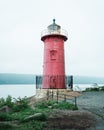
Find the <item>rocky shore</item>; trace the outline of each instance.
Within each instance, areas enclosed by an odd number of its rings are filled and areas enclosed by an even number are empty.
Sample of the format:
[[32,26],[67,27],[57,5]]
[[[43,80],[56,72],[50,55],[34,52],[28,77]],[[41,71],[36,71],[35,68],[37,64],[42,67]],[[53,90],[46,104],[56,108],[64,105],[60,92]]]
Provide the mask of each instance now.
[[[44,93],[41,89],[41,91],[39,91],[37,96],[34,96],[30,98],[28,98],[29,104],[30,107],[28,109],[27,99],[19,99],[19,103],[20,101],[23,109],[21,112],[21,107],[17,106],[20,104],[18,104],[14,107],[11,109],[16,110],[10,114],[9,114],[9,110],[7,106],[5,106],[1,108],[1,112],[5,110],[6,113],[7,111],[7,115],[5,115],[5,119],[8,119],[7,117],[9,116],[9,119],[10,119],[11,116],[11,120],[7,120],[2,121],[1,119],[0,124],[0,129],[2,130],[9,130],[9,129],[1,129],[3,126],[7,127],[13,127],[13,129],[11,129],[12,130],[17,127],[20,130],[26,130],[31,128],[31,130],[54,130],[52,129],[59,130],[103,130],[104,128],[104,91],[100,91],[82,92],[83,93],[66,90],[62,90],[58,93],[69,95],[67,94],[71,95],[68,100],[66,96],[66,101],[63,100],[62,102],[59,101],[58,103],[53,100],[47,100],[47,94],[45,90]],[[76,97],[77,108],[79,109],[73,109],[73,106],[76,108],[74,104],[70,104],[70,98],[73,98]],[[53,95],[54,97],[56,93],[57,95],[57,90],[55,90]],[[24,105],[27,106],[27,109],[24,108]],[[15,107],[19,109],[14,109]],[[45,101],[44,98],[44,97],[46,97]],[[11,101],[8,103],[12,103]],[[62,103],[61,105],[60,107],[60,103]],[[4,119],[4,115],[2,118]],[[10,101],[10,96],[9,99]],[[48,116],[47,114],[48,112]],[[27,127],[28,125],[28,129]]]
[[96,91],[92,91],[90,92],[83,92],[82,95],[77,98],[77,102],[79,110],[83,111],[84,110],[89,112],[93,114],[94,116],[95,114],[96,122],[95,128],[88,129],[91,130],[103,130],[104,128],[104,91],[100,91],[94,92]]

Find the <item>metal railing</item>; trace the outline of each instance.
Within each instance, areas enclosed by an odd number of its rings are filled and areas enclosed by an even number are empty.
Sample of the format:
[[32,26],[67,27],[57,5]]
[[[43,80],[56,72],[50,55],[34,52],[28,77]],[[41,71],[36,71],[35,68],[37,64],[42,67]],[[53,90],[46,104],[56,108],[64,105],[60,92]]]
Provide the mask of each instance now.
[[56,100],[57,102],[58,103],[62,101],[67,102],[72,101],[70,102],[74,103],[75,107],[77,106],[77,97],[70,94],[62,93],[60,93],[58,89],[57,91],[51,90],[47,90],[47,100]]
[[[55,78],[57,83],[61,85],[59,86],[62,86],[62,79],[65,78],[65,82],[66,90],[68,88],[73,89],[73,76],[72,75],[68,76],[54,75],[50,76],[52,75],[47,75],[41,76],[43,75],[37,75],[35,79],[36,83],[36,89],[41,89],[43,84],[43,79],[46,79],[47,83],[47,85],[49,85],[50,80],[53,78],[51,77]],[[51,88],[48,86],[47,86],[47,88]]]
[[59,30],[55,30],[51,31],[53,30],[50,31],[47,29],[43,30],[41,33],[41,37],[43,37],[47,35],[51,35],[55,34],[58,35],[62,35],[68,37],[68,32],[67,31],[63,29]]

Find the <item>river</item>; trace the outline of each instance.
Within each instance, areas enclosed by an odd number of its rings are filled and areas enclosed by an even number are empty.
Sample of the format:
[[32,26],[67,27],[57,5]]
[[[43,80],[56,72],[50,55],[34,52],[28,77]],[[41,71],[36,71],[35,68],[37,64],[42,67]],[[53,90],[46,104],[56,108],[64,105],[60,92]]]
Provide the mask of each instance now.
[[[9,95],[10,95],[14,98],[22,97],[20,98],[22,98],[26,96],[29,97],[35,95],[36,95],[36,85],[35,84],[27,85],[28,84],[24,85],[22,85],[18,84],[20,85],[16,85],[12,84],[14,85],[0,85],[0,99],[1,97],[5,98]],[[73,90],[75,91],[79,91],[86,90],[84,89],[91,87],[95,87],[90,84],[74,84],[73,86]],[[100,84],[98,85],[100,86],[104,86],[104,85]]]
[[5,98],[9,95],[10,95],[14,98],[22,97],[20,98],[22,98],[26,96],[28,97],[32,96],[36,94],[36,85],[35,84],[33,85],[34,84],[29,85],[25,84],[27,85],[22,85],[18,84],[20,85],[16,85],[12,84],[14,85],[0,85],[0,99],[1,97]]

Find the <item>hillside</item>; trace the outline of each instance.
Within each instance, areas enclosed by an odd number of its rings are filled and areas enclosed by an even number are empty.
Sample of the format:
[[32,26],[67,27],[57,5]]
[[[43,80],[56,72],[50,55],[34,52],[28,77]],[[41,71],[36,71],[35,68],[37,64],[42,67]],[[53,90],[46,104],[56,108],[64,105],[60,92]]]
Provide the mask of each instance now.
[[[34,74],[12,74],[6,73],[8,74],[4,73],[1,73],[0,76],[0,84],[35,84],[36,82],[36,75]],[[73,83],[76,84],[91,84],[95,83],[100,84],[104,84],[104,78],[97,77],[93,77],[79,76],[73,76]]]
[[95,77],[81,76],[74,76],[73,79],[74,84],[91,84],[95,83],[100,84],[104,84],[104,78],[102,77]]
[[0,84],[34,84],[35,82],[35,75],[29,74],[0,74]]

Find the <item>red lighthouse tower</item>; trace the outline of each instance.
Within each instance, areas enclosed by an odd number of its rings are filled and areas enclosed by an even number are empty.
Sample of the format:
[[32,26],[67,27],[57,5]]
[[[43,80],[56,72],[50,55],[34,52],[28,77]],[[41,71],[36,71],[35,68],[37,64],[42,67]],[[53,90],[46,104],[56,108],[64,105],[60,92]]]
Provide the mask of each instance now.
[[41,39],[44,43],[44,55],[43,72],[43,88],[49,89],[47,88],[54,89],[64,89],[66,88],[65,83],[65,68],[64,51],[64,40],[65,42],[68,38],[67,37],[67,32],[65,30],[61,29],[61,26],[60,26],[55,23],[55,19],[53,19],[53,24],[49,25],[46,30],[42,31],[41,38]]

